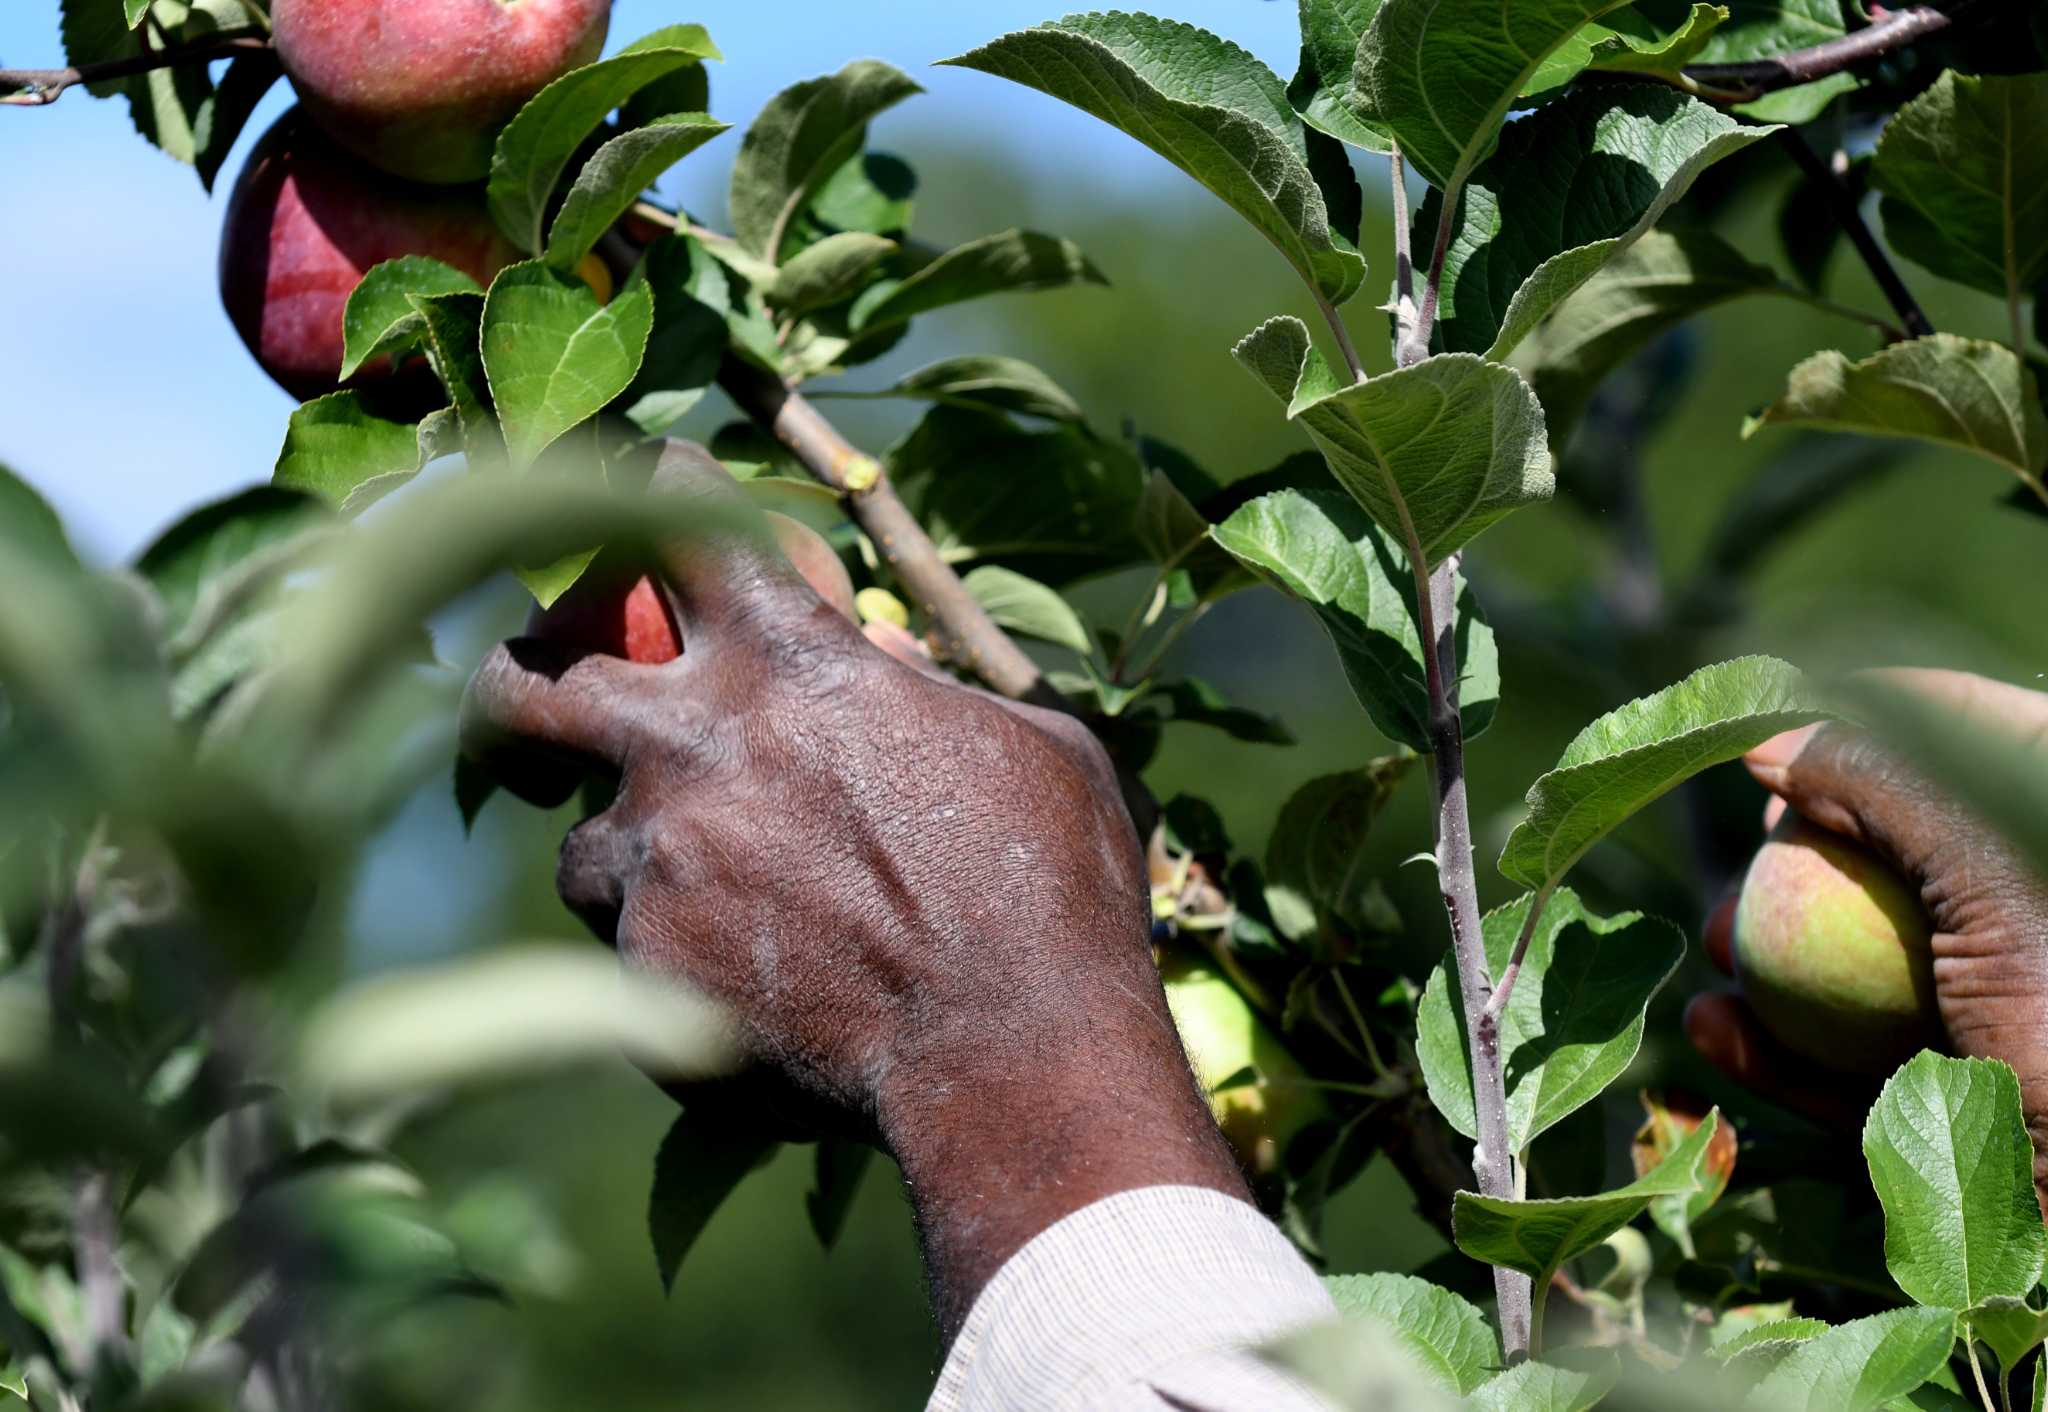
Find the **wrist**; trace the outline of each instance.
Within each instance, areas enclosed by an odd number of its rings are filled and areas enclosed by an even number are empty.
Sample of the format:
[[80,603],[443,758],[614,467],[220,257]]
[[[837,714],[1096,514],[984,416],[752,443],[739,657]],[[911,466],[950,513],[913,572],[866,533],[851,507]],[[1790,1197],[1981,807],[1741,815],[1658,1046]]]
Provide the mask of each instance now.
[[948,1008],[949,1019],[918,1029],[914,1043],[891,1063],[877,1095],[881,1136],[900,1166],[916,1212],[942,1330],[949,1339],[986,1281],[1022,1244],[1067,1214],[1118,1192],[1156,1185],[1196,1185],[1249,1201],[1249,1191],[1189,1068],[1147,954],[1143,973],[1106,981],[1097,972],[1090,995],[1045,985],[1033,990],[1058,999],[1043,1006]]

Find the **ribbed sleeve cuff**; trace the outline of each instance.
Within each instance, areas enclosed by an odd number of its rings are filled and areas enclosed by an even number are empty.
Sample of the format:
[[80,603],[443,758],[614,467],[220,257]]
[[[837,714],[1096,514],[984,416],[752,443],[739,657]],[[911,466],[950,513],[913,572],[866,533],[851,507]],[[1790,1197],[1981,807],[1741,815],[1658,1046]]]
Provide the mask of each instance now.
[[1336,1313],[1320,1280],[1284,1237],[1252,1206],[1209,1189],[1164,1185],[1120,1193],[1075,1211],[1036,1236],[1003,1265],[974,1303],[943,1368],[927,1412],[988,1412],[1027,1408],[1039,1412],[1142,1412],[1171,1406],[1213,1412],[1321,1412],[1329,1406],[1300,1382],[1265,1363],[1249,1350]]

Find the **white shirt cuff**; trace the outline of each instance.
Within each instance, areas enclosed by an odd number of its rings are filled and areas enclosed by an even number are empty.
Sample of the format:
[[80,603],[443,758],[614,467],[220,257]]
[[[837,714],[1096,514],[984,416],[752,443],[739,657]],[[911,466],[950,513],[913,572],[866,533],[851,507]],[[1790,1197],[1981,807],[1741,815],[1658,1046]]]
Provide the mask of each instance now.
[[926,1412],[988,1412],[1027,1408],[1037,1412],[1144,1412],[1171,1407],[1213,1412],[1322,1412],[1330,1406],[1300,1381],[1262,1361],[1251,1349],[1336,1314],[1319,1277],[1265,1217],[1244,1201],[1202,1187],[1160,1186],[1123,1192],[1073,1212],[1032,1239],[1007,1261],[979,1295],[950,1351]]

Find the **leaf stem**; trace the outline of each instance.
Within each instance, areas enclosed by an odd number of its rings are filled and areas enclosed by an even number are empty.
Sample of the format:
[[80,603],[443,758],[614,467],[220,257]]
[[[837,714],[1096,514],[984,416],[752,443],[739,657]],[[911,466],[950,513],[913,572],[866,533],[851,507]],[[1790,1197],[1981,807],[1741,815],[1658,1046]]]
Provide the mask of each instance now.
[[244,52],[267,49],[272,46],[265,30],[256,26],[219,31],[204,40],[95,64],[48,69],[0,70],[0,105],[43,106],[55,102],[69,88],[166,68],[205,63]]
[[1392,210],[1396,284],[1394,352],[1397,358],[1408,337],[1416,316],[1410,206],[1405,175],[1405,161],[1397,143],[1390,146],[1390,191]]
[[1785,126],[1777,136],[1801,171],[1821,189],[1835,218],[1897,314],[1905,331],[1912,337],[1926,337],[1934,332],[1933,326],[1864,221],[1854,198],[1828,163],[1813,148],[1794,126]]
[[1486,1007],[1487,1014],[1496,1022],[1505,1009],[1537,926],[1554,887],[1554,883],[1547,883],[1534,894],[1526,921],[1520,932],[1497,985]]
[[1337,310],[1320,291],[1315,291],[1315,300],[1337,343],[1346,365],[1355,382],[1362,382],[1367,378],[1362,362],[1346,326]]
[[1983,1406],[1987,1412],[1998,1412],[1997,1405],[1990,1394],[1977,1351],[1977,1344],[1975,1338],[1966,1338],[1966,1351],[1978,1393]]
[[1461,182],[1443,193],[1440,216],[1435,234],[1429,269],[1410,335],[1396,352],[1398,365],[1406,368],[1429,356],[1429,345],[1438,311],[1444,262],[1462,192]]
[[1346,1009],[1358,1032],[1365,1049],[1365,1054],[1377,1077],[1383,1080],[1394,1076],[1385,1063],[1371,1034],[1370,1028],[1341,970],[1333,968],[1331,973]]

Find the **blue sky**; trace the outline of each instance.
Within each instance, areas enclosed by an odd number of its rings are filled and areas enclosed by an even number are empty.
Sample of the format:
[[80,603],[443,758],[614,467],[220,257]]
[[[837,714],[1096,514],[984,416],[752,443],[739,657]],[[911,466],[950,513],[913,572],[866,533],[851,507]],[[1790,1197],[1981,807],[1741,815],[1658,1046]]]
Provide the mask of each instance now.
[[[123,101],[96,101],[76,89],[53,106],[0,112],[0,166],[11,200],[0,241],[7,337],[0,341],[0,457],[53,499],[84,549],[103,556],[127,556],[183,508],[267,476],[292,403],[249,360],[218,305],[214,266],[222,201],[242,158],[238,150],[212,198],[191,173],[134,136]],[[1084,159],[1091,179],[1134,195],[1187,181],[1156,157],[1062,104],[979,73],[928,66],[1000,33],[1061,14],[1060,0],[890,0],[867,6],[759,0],[749,4],[678,5],[668,0],[625,0],[614,7],[611,48],[668,22],[704,22],[729,59],[713,69],[713,110],[740,129],[780,87],[859,57],[881,57],[915,74],[930,93],[881,119],[878,140],[916,159],[920,133],[945,132],[949,148],[971,137],[1050,181]],[[1288,75],[1295,60],[1295,8],[1282,0],[1175,0],[1171,14],[1230,36]],[[61,63],[56,0],[16,0],[0,9],[0,63],[39,67]],[[707,215],[723,208],[720,191],[736,132],[672,172],[664,190]],[[244,150],[290,100],[281,86],[244,132]]]

